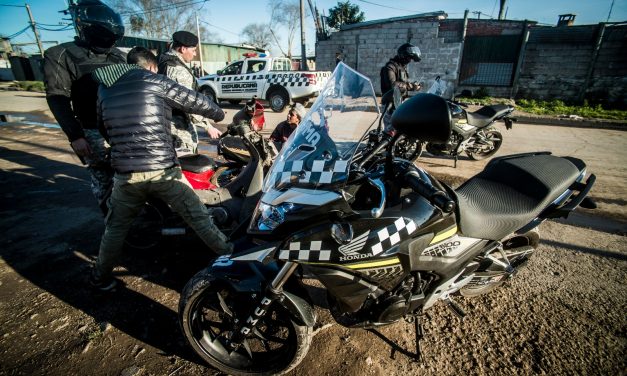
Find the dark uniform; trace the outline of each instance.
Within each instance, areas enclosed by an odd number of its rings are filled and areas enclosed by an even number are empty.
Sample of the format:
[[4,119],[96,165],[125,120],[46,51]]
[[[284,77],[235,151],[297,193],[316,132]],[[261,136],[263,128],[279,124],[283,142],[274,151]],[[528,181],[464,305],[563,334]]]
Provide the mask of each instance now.
[[96,105],[98,84],[92,79],[91,74],[95,69],[112,64],[124,63],[126,59],[125,54],[112,46],[124,33],[122,22],[118,15],[105,5],[96,1],[83,4],[73,5],[70,9],[76,22],[79,35],[74,42],[69,42],[47,49],[44,54],[44,71],[47,101],[52,113],[71,143],[84,138],[92,151],[91,155],[80,158],[88,167],[91,177],[92,192],[105,212],[105,199],[112,182],[113,172],[109,164],[108,151],[109,147],[99,131],[96,121]]

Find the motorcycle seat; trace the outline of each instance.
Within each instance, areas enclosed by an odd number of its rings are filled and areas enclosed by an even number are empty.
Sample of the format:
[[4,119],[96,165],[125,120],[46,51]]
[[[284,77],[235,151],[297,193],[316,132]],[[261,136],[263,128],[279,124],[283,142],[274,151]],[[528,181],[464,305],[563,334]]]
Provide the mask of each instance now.
[[198,174],[202,173],[210,169],[215,169],[216,163],[213,159],[205,155],[201,154],[191,154],[187,155],[178,157],[181,167],[181,169],[187,171]]
[[473,177],[455,190],[458,205],[459,229],[464,236],[494,240],[498,240],[521,228],[535,218],[550,204],[566,191],[576,180],[585,166],[584,162],[575,158],[562,158],[547,154],[535,155],[523,155],[502,157],[492,160],[481,173]]
[[506,114],[512,110],[512,107],[508,105],[499,104],[495,105],[485,106],[474,112],[467,112],[467,120],[469,124],[478,128],[482,128],[488,125],[498,118]]

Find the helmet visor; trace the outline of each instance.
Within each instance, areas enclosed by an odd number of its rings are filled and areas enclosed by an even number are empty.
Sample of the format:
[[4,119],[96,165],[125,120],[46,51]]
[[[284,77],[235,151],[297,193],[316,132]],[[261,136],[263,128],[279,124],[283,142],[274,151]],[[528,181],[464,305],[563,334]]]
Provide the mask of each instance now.
[[415,46],[414,46],[407,48],[406,52],[407,56],[408,57],[412,59],[413,61],[417,62],[421,60],[421,52],[419,48]]

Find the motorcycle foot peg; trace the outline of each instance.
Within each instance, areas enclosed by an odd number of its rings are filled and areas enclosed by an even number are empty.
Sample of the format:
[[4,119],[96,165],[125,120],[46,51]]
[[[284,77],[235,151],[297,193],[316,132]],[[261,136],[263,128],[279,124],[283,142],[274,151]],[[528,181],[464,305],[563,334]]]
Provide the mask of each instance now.
[[445,299],[446,304],[447,302],[447,307],[458,317],[463,320],[463,319],[466,315],[465,311],[458,305],[449,297]]

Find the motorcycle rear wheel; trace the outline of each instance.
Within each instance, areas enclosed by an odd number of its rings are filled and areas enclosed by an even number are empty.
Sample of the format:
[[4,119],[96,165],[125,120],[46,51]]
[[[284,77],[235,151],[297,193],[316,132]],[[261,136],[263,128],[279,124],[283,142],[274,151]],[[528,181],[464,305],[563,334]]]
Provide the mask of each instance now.
[[233,351],[226,342],[233,334],[236,318],[242,323],[250,313],[251,308],[257,304],[262,292],[258,292],[252,297],[253,292],[244,292],[236,291],[227,283],[212,276],[209,269],[205,269],[194,276],[187,284],[181,294],[179,305],[179,319],[186,340],[200,357],[212,366],[227,374],[240,375],[277,375],[287,373],[301,362],[307,354],[312,338],[312,328],[305,325],[299,325],[292,320],[288,311],[278,303],[272,304],[267,314],[260,320],[253,335],[245,340],[250,352],[242,345]]
[[[539,242],[539,235],[537,227],[524,234],[520,235],[515,235],[503,241],[503,250],[505,258],[497,248],[488,255],[493,257],[502,263],[511,265],[515,272],[526,263],[537,247]],[[458,292],[465,297],[473,297],[486,294],[502,285],[513,273],[502,270],[498,265],[491,263],[484,267],[480,266],[476,273],[474,278]]]
[[166,204],[160,201],[146,202],[140,213],[134,220],[124,242],[125,246],[137,250],[145,250],[153,248],[157,246],[161,240],[161,231],[164,226],[165,221],[164,214],[164,210],[169,210]]
[[473,136],[474,140],[475,141],[473,145],[472,150],[466,150],[467,155],[474,160],[482,160],[487,158],[493,155],[500,149],[502,142],[503,138],[501,133],[492,126],[483,130],[483,133],[487,142],[487,146],[485,143],[486,141],[481,141],[475,136]]

